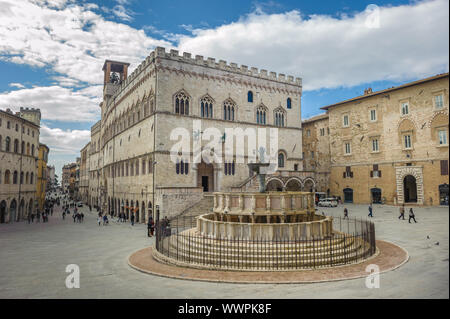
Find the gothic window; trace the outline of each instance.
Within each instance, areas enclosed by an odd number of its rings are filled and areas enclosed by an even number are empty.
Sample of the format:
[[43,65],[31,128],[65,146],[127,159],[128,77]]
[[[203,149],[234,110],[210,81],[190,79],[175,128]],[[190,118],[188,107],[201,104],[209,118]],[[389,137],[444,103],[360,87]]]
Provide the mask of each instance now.
[[139,162],[140,161],[136,160],[135,169],[135,175],[138,176],[139,174]]
[[145,175],[146,174],[145,169],[146,171],[146,163],[145,159],[142,159],[142,175]]
[[223,108],[224,120],[234,121],[235,119],[235,114],[236,106],[234,102],[230,99],[227,99],[224,103]]
[[10,151],[10,141],[11,141],[9,136],[7,136],[5,140],[5,151],[8,152]]
[[135,163],[131,162],[130,167],[130,176],[133,176],[134,174],[134,164]]
[[33,184],[34,182],[34,173],[31,173],[30,178],[30,184]]
[[26,173],[25,184],[29,184],[29,173],[28,172]]
[[14,141],[14,151],[15,153],[19,153],[19,142],[16,138]]
[[189,98],[186,94],[185,92],[181,91],[175,95],[175,112],[176,114],[185,115],[189,115]]
[[27,155],[30,155],[30,145],[31,144],[27,143]]
[[258,107],[256,113],[257,124],[266,124],[266,117],[267,112],[265,107],[261,105],[261,106]]
[[275,110],[274,123],[275,121],[274,125],[280,127],[284,127],[285,125],[285,111],[280,108],[279,108]]
[[279,153],[278,156],[278,167],[280,168],[284,168],[284,164],[285,158],[283,153]]
[[14,171],[13,176],[13,184],[17,184],[18,182],[18,172],[16,171]]
[[288,109],[291,109],[291,98],[287,98],[287,104],[286,104]]
[[31,153],[33,157],[34,155],[34,148],[35,150],[34,143],[31,148],[32,149],[32,153]]
[[225,175],[235,175],[235,163],[234,161],[231,163],[226,163],[224,164],[224,168],[225,172],[224,170]]
[[206,96],[202,98],[200,102],[201,112],[201,117],[206,118],[213,118],[213,102],[211,98],[207,96]]
[[188,162],[186,162],[182,160],[177,160],[176,165],[176,174],[183,174],[187,175],[189,172],[189,166]]
[[8,170],[5,171],[4,182],[6,184],[10,184],[10,171]]
[[248,102],[252,103],[253,101],[253,92],[252,91],[248,91]]
[[20,184],[23,184],[24,180],[24,174],[25,173],[21,172],[20,177]]

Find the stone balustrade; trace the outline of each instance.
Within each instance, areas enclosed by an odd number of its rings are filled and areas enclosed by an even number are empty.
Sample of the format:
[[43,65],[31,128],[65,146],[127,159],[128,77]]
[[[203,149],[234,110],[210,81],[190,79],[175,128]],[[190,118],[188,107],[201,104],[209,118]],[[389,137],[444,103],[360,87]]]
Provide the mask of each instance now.
[[332,226],[333,218],[329,216],[314,216],[313,220],[306,222],[282,223],[253,223],[233,222],[218,220],[214,220],[216,214],[205,214],[197,217],[197,230],[201,235],[214,238],[240,239],[253,240],[295,240],[322,239],[332,236]]

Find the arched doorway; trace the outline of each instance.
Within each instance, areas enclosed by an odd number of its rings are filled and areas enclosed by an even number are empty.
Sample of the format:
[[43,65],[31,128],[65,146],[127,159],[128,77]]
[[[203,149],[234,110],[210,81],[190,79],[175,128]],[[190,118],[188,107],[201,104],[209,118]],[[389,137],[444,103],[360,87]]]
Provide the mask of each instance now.
[[28,214],[31,215],[33,210],[33,201],[31,198],[28,205]]
[[344,202],[347,203],[353,203],[353,189],[349,188],[345,188],[343,191],[344,195]]
[[443,184],[439,185],[439,191],[440,205],[449,205],[449,184]]
[[266,189],[268,191],[283,191],[283,185],[281,181],[277,179],[272,179],[267,182]]
[[372,188],[371,191],[372,203],[376,204],[380,204],[382,203],[381,196],[381,189],[379,188]]
[[417,202],[417,188],[416,179],[415,177],[411,175],[406,175],[403,181],[404,191],[404,202],[407,203],[413,202]]
[[10,217],[9,221],[12,222],[16,220],[17,207],[17,203],[15,199],[14,198],[10,205]]
[[17,221],[19,221],[23,219],[24,218],[25,204],[23,197],[19,206],[19,211]]
[[6,208],[7,206],[6,201],[3,200],[0,204],[0,223],[5,223],[6,217]]
[[315,183],[310,179],[308,179],[304,181],[304,185],[303,190],[307,192],[315,192]]
[[201,187],[203,188],[203,192],[213,192],[214,190],[214,167],[212,163],[208,164],[206,164],[202,159],[202,162],[197,165],[197,187]]
[[286,190],[289,191],[300,191],[302,188],[301,182],[296,179],[291,179],[287,181],[286,186]]

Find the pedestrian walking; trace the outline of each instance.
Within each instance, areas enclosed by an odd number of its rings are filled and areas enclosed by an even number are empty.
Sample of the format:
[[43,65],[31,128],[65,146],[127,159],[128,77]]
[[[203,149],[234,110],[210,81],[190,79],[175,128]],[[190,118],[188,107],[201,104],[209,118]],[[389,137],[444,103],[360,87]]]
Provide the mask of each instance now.
[[77,217],[75,213],[75,211],[72,216],[74,224],[76,221],[76,217]]
[[27,218],[28,222],[29,225],[31,222],[31,215],[33,214],[28,214]]
[[31,217],[31,221],[33,224],[35,216],[32,212]]
[[65,209],[62,214],[63,220],[65,220],[66,213]]
[[400,213],[400,217],[399,215],[398,219],[401,219],[405,220],[405,215],[404,217],[405,211],[405,209],[404,202],[401,207],[399,209]]
[[131,215],[130,221],[131,219],[131,225],[134,226],[135,217],[133,213]]
[[53,207],[52,205],[50,212],[51,212],[51,216],[53,216]]
[[102,220],[102,218],[99,214],[98,218],[97,222],[98,220],[98,226],[101,226]]
[[148,226],[148,237],[152,237],[153,235],[154,225],[153,218],[151,217],[149,217],[148,223],[147,228]]
[[37,217],[36,222],[39,223],[40,223],[40,219],[41,215],[39,209],[37,212],[36,219]]
[[344,219],[348,219],[348,210],[345,206],[344,211]]
[[410,208],[409,213],[409,223],[411,223],[411,219],[413,219],[416,224],[417,222],[415,218],[415,215],[412,208]]
[[370,204],[368,209],[369,211],[368,217],[373,217],[373,209],[372,204]]
[[81,212],[80,216],[81,220],[82,223],[84,220],[84,214]]

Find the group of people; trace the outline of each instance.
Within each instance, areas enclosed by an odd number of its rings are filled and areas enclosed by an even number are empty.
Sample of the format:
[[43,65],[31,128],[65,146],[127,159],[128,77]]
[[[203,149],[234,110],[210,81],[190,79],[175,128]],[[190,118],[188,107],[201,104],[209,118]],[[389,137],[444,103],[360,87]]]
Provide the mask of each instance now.
[[[400,215],[397,219],[401,219],[405,220],[405,205],[404,203],[399,207]],[[413,219],[415,223],[417,223],[414,212],[412,206],[409,210],[409,222],[410,224]],[[374,212],[372,204],[370,204],[368,208],[369,213],[368,216],[369,217],[373,218],[373,212]],[[344,209],[344,219],[348,219],[348,210],[345,206]]]
[[104,214],[100,211],[99,211],[97,220],[98,224],[98,226],[101,226],[103,222],[104,227],[105,226],[109,224],[109,220],[108,219],[107,214],[102,215]]

